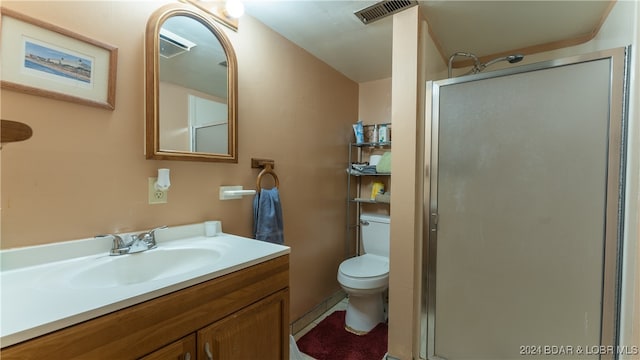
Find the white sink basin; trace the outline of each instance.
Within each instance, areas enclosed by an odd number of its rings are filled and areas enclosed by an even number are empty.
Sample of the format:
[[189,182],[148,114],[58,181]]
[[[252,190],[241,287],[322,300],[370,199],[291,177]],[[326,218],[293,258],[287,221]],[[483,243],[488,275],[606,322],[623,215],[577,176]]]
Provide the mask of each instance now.
[[170,227],[157,234],[158,247],[144,252],[110,257],[111,240],[107,238],[92,238],[0,251],[0,344],[7,346],[32,338],[195,285],[289,253],[288,247],[228,234],[206,238],[203,223]]
[[73,275],[69,279],[69,285],[78,288],[103,288],[134,284],[166,278],[183,274],[211,265],[221,258],[221,253],[213,249],[199,248],[173,248],[167,249],[157,248],[143,252],[118,256],[111,256],[98,259]]

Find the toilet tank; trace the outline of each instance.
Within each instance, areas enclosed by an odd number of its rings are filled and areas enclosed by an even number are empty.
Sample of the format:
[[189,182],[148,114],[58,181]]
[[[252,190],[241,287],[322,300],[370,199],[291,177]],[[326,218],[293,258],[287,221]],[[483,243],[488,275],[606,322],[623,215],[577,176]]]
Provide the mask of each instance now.
[[386,215],[366,213],[362,213],[360,217],[361,223],[361,236],[364,253],[372,254],[389,257],[390,237],[390,217]]

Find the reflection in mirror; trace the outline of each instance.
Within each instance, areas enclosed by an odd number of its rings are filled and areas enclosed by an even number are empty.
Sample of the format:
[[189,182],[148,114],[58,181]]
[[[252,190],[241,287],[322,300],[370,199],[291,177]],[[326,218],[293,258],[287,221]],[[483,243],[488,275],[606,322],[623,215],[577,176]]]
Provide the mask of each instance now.
[[207,16],[196,9],[187,8],[180,4],[170,4],[153,14],[148,24],[147,35],[147,158],[237,162],[236,107],[236,59],[232,48],[225,36]]

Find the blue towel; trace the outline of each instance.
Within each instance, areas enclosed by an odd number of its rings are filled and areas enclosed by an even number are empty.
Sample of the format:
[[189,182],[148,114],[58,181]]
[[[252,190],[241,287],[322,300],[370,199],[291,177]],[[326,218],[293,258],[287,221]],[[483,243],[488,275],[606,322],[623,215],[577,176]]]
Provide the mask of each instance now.
[[271,189],[263,189],[255,195],[253,204],[254,210],[254,238],[260,240],[278,244],[284,244],[283,231],[283,220],[278,189],[274,187]]

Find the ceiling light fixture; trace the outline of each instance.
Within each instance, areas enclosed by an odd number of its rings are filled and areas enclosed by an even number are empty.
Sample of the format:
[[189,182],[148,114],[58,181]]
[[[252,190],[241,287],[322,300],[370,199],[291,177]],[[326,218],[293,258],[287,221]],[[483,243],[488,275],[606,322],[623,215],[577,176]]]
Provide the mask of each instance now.
[[200,10],[205,12],[210,15],[221,24],[228,27],[234,31],[238,31],[238,19],[231,14],[237,14],[233,9],[233,5],[231,5],[232,10],[225,9],[228,5],[229,2],[240,3],[240,7],[242,12],[238,17],[244,13],[244,5],[238,0],[219,0],[215,1],[201,0],[178,0],[181,2],[189,4],[194,6]]

